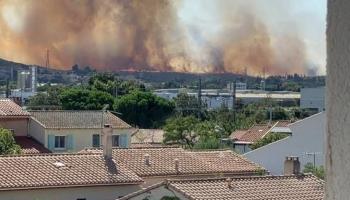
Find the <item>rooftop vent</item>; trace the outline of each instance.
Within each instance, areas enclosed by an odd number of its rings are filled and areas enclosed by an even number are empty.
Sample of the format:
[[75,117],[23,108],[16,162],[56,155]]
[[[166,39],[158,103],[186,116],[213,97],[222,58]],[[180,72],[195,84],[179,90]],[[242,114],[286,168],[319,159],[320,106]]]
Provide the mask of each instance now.
[[179,159],[176,158],[175,160],[174,158],[175,170],[178,174],[179,172]]
[[53,163],[55,167],[60,168],[65,167],[65,164],[59,161],[56,161],[58,162]]
[[232,179],[231,178],[227,178],[226,181],[226,185],[228,189],[231,189],[232,187]]
[[149,154],[145,154],[144,156],[145,160],[145,165],[149,166],[150,164],[150,155]]

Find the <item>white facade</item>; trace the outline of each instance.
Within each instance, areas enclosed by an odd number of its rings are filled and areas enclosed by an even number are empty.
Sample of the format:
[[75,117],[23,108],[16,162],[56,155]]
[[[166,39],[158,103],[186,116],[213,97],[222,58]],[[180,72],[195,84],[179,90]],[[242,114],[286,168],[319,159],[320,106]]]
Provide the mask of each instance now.
[[319,112],[321,112],[325,110],[325,89],[324,87],[321,87],[317,88],[302,88],[301,90],[300,107],[303,108],[309,108],[318,109]]
[[286,156],[298,156],[302,167],[303,168],[305,164],[309,163],[314,163],[314,157],[316,166],[325,165],[325,137],[326,125],[325,112],[319,113],[289,125],[293,135],[278,141],[272,143],[244,154],[245,157],[254,162],[261,165],[266,169],[273,175],[278,175],[283,174],[284,164],[283,164]]

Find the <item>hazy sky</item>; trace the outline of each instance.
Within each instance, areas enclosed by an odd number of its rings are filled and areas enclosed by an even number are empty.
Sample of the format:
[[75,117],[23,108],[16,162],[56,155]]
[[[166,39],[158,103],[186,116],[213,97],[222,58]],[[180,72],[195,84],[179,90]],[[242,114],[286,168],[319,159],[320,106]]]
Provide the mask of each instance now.
[[200,27],[209,34],[215,34],[216,30],[220,29],[220,19],[217,18],[220,14],[223,8],[218,6],[218,2],[223,2],[223,3],[229,11],[238,3],[248,3],[256,11],[256,15],[265,23],[270,33],[274,35],[277,35],[285,29],[295,29],[301,39],[305,42],[306,46],[307,56],[310,60],[310,64],[317,68],[317,73],[324,75],[326,72],[326,40],[325,36],[327,7],[327,0],[228,0],[185,0],[179,10],[178,16],[187,24],[195,24]]
[[326,0],[175,0],[167,2],[162,0],[134,0],[122,1],[110,0],[96,1],[78,0],[0,0],[0,58],[31,64],[43,65],[46,49],[50,49],[50,61],[53,67],[68,68],[76,63],[80,65],[89,65],[102,69],[122,70],[126,69],[195,72],[236,72],[241,73],[246,68],[253,74],[259,74],[266,69],[268,74],[301,73],[312,75],[325,73],[326,52],[325,43],[326,13]]

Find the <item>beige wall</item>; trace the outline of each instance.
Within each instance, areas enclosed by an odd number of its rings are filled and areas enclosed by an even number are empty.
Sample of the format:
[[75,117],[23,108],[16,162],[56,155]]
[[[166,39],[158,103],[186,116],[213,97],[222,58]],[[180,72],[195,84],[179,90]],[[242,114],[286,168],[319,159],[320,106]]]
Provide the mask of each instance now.
[[0,191],[0,199],[3,200],[76,200],[79,198],[86,198],[86,200],[114,200],[120,197],[139,190],[141,188],[137,185],[124,185],[120,186],[109,186],[87,187],[64,188],[52,189],[43,189],[27,190],[5,191]]
[[187,198],[181,194],[175,191],[167,189],[164,185],[163,185],[156,188],[155,188],[143,193],[129,199],[130,200],[141,200],[146,198],[149,200],[160,200],[163,196],[175,197],[175,196],[181,199],[182,200],[188,200],[188,198]]
[[[68,151],[74,152],[82,151],[85,147],[86,148],[92,147],[92,135],[95,134],[101,134],[101,129],[45,129],[45,147],[48,147],[48,136],[49,134],[66,136],[72,134],[74,138],[74,149]],[[132,129],[114,129],[113,131],[113,135],[127,134],[131,135]],[[130,136],[129,138],[129,145],[130,143]],[[57,152],[63,152],[61,151],[54,151]],[[102,142],[101,138],[99,142]],[[68,150],[64,150],[62,151],[66,151]]]
[[36,139],[39,142],[44,145],[45,143],[45,131],[42,125],[40,124],[36,121],[32,119],[30,119],[29,126],[29,135]]
[[15,134],[15,136],[27,136],[28,132],[28,118],[0,118],[0,127],[2,127],[8,129],[13,129]]
[[350,115],[350,78],[350,29],[350,0],[328,0],[327,33],[327,63],[326,104],[327,126],[327,135],[326,174],[326,200],[342,200],[349,199],[350,195],[349,185],[350,187]]

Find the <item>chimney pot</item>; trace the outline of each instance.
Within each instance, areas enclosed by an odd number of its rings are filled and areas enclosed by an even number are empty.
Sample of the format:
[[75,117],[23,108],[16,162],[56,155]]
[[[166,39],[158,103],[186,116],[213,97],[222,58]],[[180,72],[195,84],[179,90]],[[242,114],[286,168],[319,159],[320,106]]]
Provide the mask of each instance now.
[[149,158],[150,160],[150,155],[149,154],[145,154],[144,156],[145,160],[145,165],[149,166],[150,165],[150,161]]
[[227,178],[226,181],[227,188],[231,189],[232,187],[232,179],[231,178]]
[[112,134],[113,130],[111,125],[109,124],[105,124],[103,129],[102,129],[103,147],[103,154],[106,160],[107,159],[112,159]]
[[299,175],[300,173],[300,162],[298,157],[294,156],[287,156],[285,161],[284,164],[284,175]]
[[175,170],[178,174],[179,172],[179,159],[176,158],[175,160],[174,158]]

